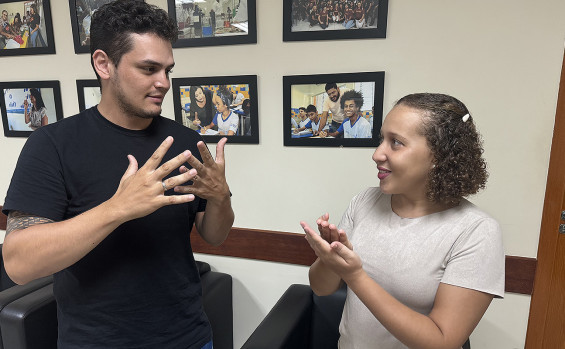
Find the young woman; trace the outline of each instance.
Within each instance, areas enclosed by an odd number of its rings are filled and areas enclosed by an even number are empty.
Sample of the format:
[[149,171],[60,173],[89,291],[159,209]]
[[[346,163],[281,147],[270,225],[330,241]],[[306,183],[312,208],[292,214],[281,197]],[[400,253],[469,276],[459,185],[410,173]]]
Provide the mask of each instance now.
[[190,112],[188,116],[189,121],[193,124],[189,124],[189,127],[198,131],[198,127],[202,125],[207,125],[211,123],[213,119],[214,114],[213,107],[212,94],[209,90],[205,90],[200,86],[191,86],[189,93],[191,103],[190,106]]
[[24,115],[26,124],[30,124],[29,127],[34,131],[40,127],[48,124],[48,117],[46,113],[46,109],[40,91],[34,88],[30,89],[30,99],[33,106],[29,111],[29,105],[27,99],[24,100]]
[[238,127],[239,121],[238,115],[229,109],[229,106],[232,102],[232,94],[225,86],[219,88],[213,98],[216,108],[218,112],[211,123],[201,129],[201,133],[205,134],[207,130],[217,126],[219,135],[236,135]]
[[454,97],[438,94],[413,94],[400,99],[387,116],[381,128],[382,142],[372,156],[378,168],[379,187],[365,189],[352,200],[338,227],[329,223],[329,215],[325,214],[316,221],[320,236],[302,221],[308,242],[319,258],[311,265],[309,276],[312,289],[319,295],[332,294],[344,281],[348,286],[347,297],[340,326],[340,349],[378,347],[382,349],[411,348],[460,348],[478,323],[494,297],[502,297],[504,293],[504,256],[500,228],[496,221],[464,198],[484,188],[488,176],[480,137],[466,106]]
[[[40,16],[37,12],[37,8],[35,4],[30,5],[30,39],[31,47],[45,47],[46,45],[44,40],[41,34],[40,27]],[[39,46],[36,41],[39,40]]]

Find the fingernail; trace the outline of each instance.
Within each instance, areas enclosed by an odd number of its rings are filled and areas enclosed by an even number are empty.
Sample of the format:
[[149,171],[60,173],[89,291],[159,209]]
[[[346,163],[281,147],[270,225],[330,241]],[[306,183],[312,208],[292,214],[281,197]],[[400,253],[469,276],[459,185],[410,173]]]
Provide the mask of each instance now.
[[191,152],[189,150],[185,150],[183,153],[183,155],[187,158],[190,156]]

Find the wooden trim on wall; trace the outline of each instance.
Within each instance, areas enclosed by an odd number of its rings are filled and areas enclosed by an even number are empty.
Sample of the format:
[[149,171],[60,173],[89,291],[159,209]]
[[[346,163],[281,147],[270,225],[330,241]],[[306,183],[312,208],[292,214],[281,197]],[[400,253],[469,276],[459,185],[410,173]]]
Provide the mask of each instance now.
[[[194,252],[207,254],[246,258],[310,266],[317,258],[305,239],[303,234],[240,228],[232,228],[228,237],[221,246],[214,247],[206,243],[194,229],[191,235],[191,243]],[[508,292],[528,295],[532,293],[537,262],[535,258],[512,256],[506,256],[506,270],[505,291]]]
[[[191,234],[191,244],[194,252],[208,254],[243,258],[276,262],[310,266],[317,258],[305,239],[303,234],[252,229],[238,228],[232,228],[228,237],[222,245],[215,247],[206,243],[194,229]],[[515,256],[506,256],[506,273],[505,288],[506,292],[525,294],[531,294],[533,289],[533,282],[537,263],[537,259]],[[6,230],[6,216],[0,213],[0,230]]]

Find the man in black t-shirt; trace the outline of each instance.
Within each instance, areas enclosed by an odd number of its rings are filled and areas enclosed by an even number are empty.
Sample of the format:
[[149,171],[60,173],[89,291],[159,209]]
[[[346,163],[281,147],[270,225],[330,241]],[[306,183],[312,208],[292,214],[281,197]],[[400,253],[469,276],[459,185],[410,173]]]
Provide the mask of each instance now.
[[4,212],[9,216],[3,250],[5,269],[15,282],[21,284],[54,273],[54,293],[58,304],[58,348],[181,348],[198,349],[211,347],[211,328],[202,307],[201,288],[189,240],[193,224],[204,240],[213,245],[223,243],[234,220],[229,189],[225,179],[224,150],[225,138],[218,142],[215,161],[196,132],[160,115],[162,101],[170,86],[169,73],[174,64],[172,43],[176,37],[176,27],[163,10],[138,0],[120,0],[104,6],[94,13],[91,28],[91,62],[101,85],[102,97],[98,106],[35,131],[22,149],[4,205]]

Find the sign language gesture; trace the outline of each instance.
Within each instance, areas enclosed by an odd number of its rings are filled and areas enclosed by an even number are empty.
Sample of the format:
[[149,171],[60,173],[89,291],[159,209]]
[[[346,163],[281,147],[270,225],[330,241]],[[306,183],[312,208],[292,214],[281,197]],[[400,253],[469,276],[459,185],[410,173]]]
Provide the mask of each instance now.
[[[168,205],[185,203],[194,200],[194,195],[181,195],[165,196],[164,192],[167,188],[163,178],[187,161],[192,154],[187,150],[159,166],[163,158],[173,142],[173,138],[169,136],[162,143],[142,167],[138,169],[138,163],[134,156],[128,154],[129,165],[126,171],[122,177],[118,189],[114,195],[109,201],[114,203],[113,207],[121,214],[123,222],[148,215],[161,207]],[[187,182],[186,175],[182,174],[167,179],[168,182]]]
[[180,167],[181,174],[186,175],[192,181],[191,185],[180,186],[183,182],[178,182],[174,177],[166,180],[167,187],[174,186],[175,192],[193,194],[208,200],[209,203],[216,203],[224,201],[229,198],[230,192],[225,176],[225,168],[224,147],[228,139],[224,137],[218,143],[216,149],[216,159],[214,160],[211,155],[205,144],[201,141],[197,143],[203,162],[191,155],[187,159],[188,163],[193,167],[189,170],[185,165]]
[[305,221],[300,223],[303,228],[306,235],[305,237],[311,247],[319,258],[320,261],[347,283],[352,278],[358,276],[363,273],[362,262],[358,255],[353,252],[351,243],[348,239],[344,230],[338,230],[336,226],[328,223],[329,215],[326,213],[316,221],[321,234],[317,234]]

